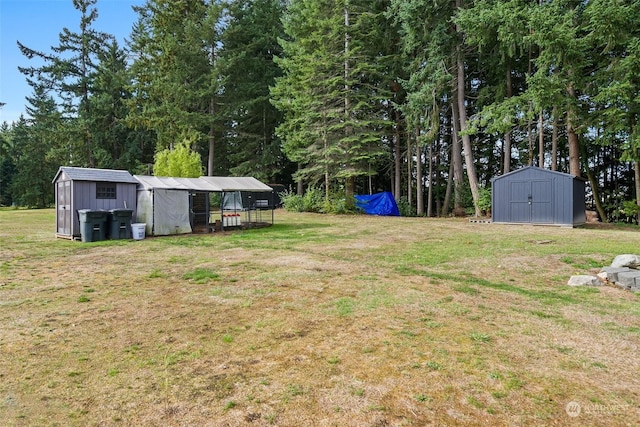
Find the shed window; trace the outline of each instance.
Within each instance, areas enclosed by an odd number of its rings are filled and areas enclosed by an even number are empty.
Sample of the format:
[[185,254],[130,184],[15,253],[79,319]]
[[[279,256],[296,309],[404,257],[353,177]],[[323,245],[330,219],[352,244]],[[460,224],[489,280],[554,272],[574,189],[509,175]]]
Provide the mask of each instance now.
[[117,199],[116,190],[116,183],[110,183],[106,182],[102,183],[98,182],[100,183],[96,183],[96,199]]

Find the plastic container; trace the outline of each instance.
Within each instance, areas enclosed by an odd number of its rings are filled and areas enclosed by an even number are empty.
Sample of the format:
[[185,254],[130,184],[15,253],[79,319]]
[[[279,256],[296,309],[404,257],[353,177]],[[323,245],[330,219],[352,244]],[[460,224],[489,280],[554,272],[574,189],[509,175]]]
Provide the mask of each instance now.
[[131,224],[132,236],[134,240],[142,240],[146,237],[145,236],[146,223],[133,223]]
[[80,226],[81,242],[92,242],[106,240],[106,234],[107,212],[103,210],[96,210],[82,209],[78,211]]
[[132,235],[131,222],[133,210],[127,209],[113,209],[109,211],[109,225],[108,229],[110,239],[131,239]]

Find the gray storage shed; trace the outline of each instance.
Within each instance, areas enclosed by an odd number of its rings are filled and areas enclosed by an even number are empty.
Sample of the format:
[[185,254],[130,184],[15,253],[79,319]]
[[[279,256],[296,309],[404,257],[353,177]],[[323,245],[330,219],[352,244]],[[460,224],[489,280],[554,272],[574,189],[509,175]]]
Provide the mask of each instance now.
[[585,185],[585,180],[568,174],[531,166],[529,166],[492,179],[492,221],[496,223],[517,223],[559,225],[571,227],[584,224],[586,220]]
[[81,234],[78,210],[87,209],[93,210],[132,209],[135,218],[136,200],[136,190],[138,182],[127,170],[117,170],[71,167],[60,167],[53,181],[55,190],[56,212],[56,236],[70,239],[79,238]]

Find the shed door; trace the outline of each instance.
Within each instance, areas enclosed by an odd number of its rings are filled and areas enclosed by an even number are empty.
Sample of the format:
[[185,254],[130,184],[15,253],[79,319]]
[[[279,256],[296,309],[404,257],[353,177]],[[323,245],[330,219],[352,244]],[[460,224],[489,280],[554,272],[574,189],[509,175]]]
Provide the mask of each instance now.
[[521,223],[553,223],[552,188],[552,182],[549,180],[530,180],[526,181],[514,181],[510,182],[510,197],[509,201],[510,209],[510,222]]
[[71,193],[71,181],[62,181],[57,183],[57,233],[64,235],[71,235],[71,223],[72,215],[70,207]]
[[532,223],[553,223],[554,221],[552,198],[552,182],[549,180],[536,180],[531,182],[531,193],[532,197],[531,212]]

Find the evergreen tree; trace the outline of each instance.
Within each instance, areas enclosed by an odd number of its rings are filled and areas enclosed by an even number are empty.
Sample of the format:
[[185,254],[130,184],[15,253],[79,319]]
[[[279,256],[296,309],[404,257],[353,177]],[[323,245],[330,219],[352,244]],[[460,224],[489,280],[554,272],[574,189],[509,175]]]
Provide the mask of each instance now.
[[65,119],[72,119],[64,127],[68,133],[64,136],[73,142],[71,154],[76,165],[96,166],[95,155],[94,130],[91,126],[92,115],[90,98],[94,91],[94,79],[100,55],[105,50],[108,42],[113,41],[113,36],[105,33],[96,31],[92,26],[98,15],[97,10],[93,7],[98,0],[72,0],[74,7],[81,13],[80,32],[74,32],[64,27],[59,36],[59,45],[51,47],[52,53],[46,53],[29,48],[18,42],[21,52],[30,59],[39,58],[45,64],[38,67],[18,67],[26,75],[28,83],[36,90],[40,87],[55,94],[55,98],[60,100]]
[[134,27],[130,47],[136,59],[132,67],[134,85],[131,89],[135,96],[131,102],[132,111],[128,120],[135,126],[153,131],[157,138],[157,150],[170,147],[177,141],[192,140],[204,145],[208,144],[208,173],[212,174],[215,169],[213,162],[215,138],[221,134],[219,98],[222,88],[222,81],[218,71],[218,52],[220,45],[220,29],[223,9],[217,2],[201,0],[148,0],[144,6],[135,8],[139,15],[138,21]]
[[129,113],[128,101],[133,97],[130,91],[130,80],[125,51],[114,41],[109,45],[109,49],[101,54],[99,66],[96,71],[94,81],[94,93],[89,100],[92,113],[88,119],[89,125],[93,130],[93,139],[96,147],[95,152],[96,166],[102,168],[121,169],[133,171],[144,171],[146,166],[153,163],[153,154],[155,150],[155,139],[147,132],[142,129],[134,130],[127,125],[126,119]]
[[281,120],[281,114],[270,101],[269,87],[274,85],[276,77],[281,75],[280,70],[273,60],[275,56],[281,55],[281,49],[277,40],[283,36],[282,17],[284,3],[280,0],[236,0],[229,3],[229,21],[222,36],[223,46],[221,57],[225,77],[224,92],[224,113],[226,122],[229,159],[232,173],[238,175],[249,175],[268,182],[288,182],[292,171],[292,165],[282,151],[281,142],[275,131]]
[[292,1],[285,16],[284,27],[288,40],[282,40],[283,56],[276,61],[283,69],[283,76],[277,79],[272,93],[275,104],[283,113],[285,122],[277,129],[283,139],[285,151],[290,159],[300,164],[296,179],[314,183],[324,180],[326,198],[333,183],[342,181],[349,203],[355,191],[355,178],[372,174],[369,165],[383,154],[381,142],[381,127],[386,123],[377,114],[382,91],[375,85],[376,65],[365,37],[368,31],[365,3],[350,2],[338,3],[332,0]]
[[49,207],[53,202],[53,187],[50,183],[60,163],[60,157],[66,157],[64,151],[59,149],[62,145],[58,139],[61,133],[55,131],[62,121],[61,116],[52,97],[46,95],[43,89],[38,89],[33,97],[28,97],[29,105],[27,109],[30,119],[21,118],[13,127],[13,139],[12,154],[16,169],[16,173],[13,177],[11,184],[12,198],[18,205],[37,208]]
[[3,122],[0,126],[0,206],[12,205],[13,199],[11,191],[11,184],[16,171],[15,164],[12,155],[13,151],[12,130],[6,122]]

